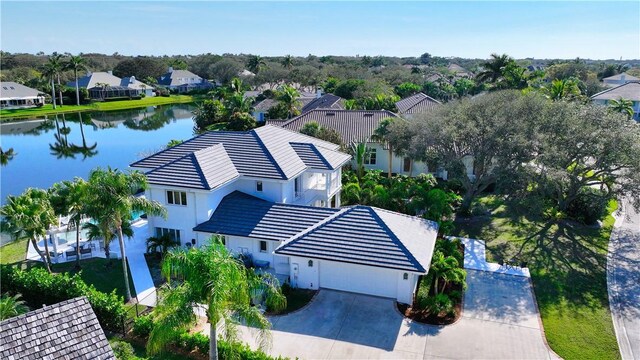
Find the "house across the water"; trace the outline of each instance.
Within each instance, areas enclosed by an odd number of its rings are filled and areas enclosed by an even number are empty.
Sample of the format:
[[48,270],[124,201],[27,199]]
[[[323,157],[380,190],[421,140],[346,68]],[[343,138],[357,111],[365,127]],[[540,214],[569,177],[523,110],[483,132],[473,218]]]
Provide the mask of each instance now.
[[15,82],[0,82],[0,109],[15,109],[37,107],[44,105],[45,99],[45,94],[35,89],[33,89]]
[[[90,98],[96,100],[105,100],[121,98],[139,98],[143,96],[155,96],[154,88],[136,79],[134,76],[126,77],[122,79],[112,74],[112,70],[107,72],[88,72],[85,76],[78,78],[78,87],[87,89],[89,93]],[[75,80],[67,83],[68,87],[75,87]]]

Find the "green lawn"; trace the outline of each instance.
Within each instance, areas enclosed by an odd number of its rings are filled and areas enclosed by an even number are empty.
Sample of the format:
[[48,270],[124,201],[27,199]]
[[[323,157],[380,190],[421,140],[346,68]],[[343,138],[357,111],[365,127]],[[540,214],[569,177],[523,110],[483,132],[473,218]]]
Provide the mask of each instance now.
[[24,261],[26,257],[28,241],[23,239],[22,241],[18,241],[12,242],[0,247],[0,264],[12,264],[22,262]]
[[[614,220],[611,215],[606,218],[601,229],[589,227],[564,220],[546,220],[529,216],[527,210],[507,203],[495,196],[485,196],[477,200],[476,205],[487,210],[487,214],[457,221],[454,235],[486,240],[488,260],[498,262],[503,259],[517,258],[521,261],[526,261],[531,272],[536,298],[539,306],[548,343],[557,354],[566,359],[620,359],[609,307],[606,283],[606,257],[609,238]],[[617,205],[613,201],[608,210],[613,213]]]
[[11,120],[25,118],[32,118],[38,116],[73,112],[84,111],[104,111],[130,109],[157,105],[181,103],[189,103],[195,101],[194,97],[186,95],[173,95],[169,97],[155,96],[157,97],[148,97],[137,100],[123,100],[107,102],[97,102],[87,105],[69,105],[59,106],[54,110],[52,105],[48,104],[38,108],[21,109],[5,110],[0,110],[0,120]]

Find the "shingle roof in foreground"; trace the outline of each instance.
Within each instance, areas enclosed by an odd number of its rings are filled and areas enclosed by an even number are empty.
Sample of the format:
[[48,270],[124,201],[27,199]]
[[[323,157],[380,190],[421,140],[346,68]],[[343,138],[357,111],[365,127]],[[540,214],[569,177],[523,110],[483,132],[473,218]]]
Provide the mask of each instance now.
[[[327,163],[333,168],[338,168],[351,159],[349,155],[337,151],[338,145],[274,126],[268,125],[245,132],[221,131],[214,131],[203,134],[131,164],[135,168],[155,169],[180,159],[195,152],[221,143],[236,172],[241,176],[278,179],[290,179],[309,168],[313,168],[308,161],[303,160],[293,147],[291,143],[304,143],[311,144],[318,150],[314,155],[322,158],[316,159],[322,163]],[[190,165],[184,168],[175,165],[171,172],[173,177],[191,174],[193,170]],[[178,186],[178,179],[171,184],[171,177],[166,177],[167,185],[173,184]],[[203,185],[197,182],[189,182],[194,187],[198,188]],[[220,157],[226,167],[227,159]],[[221,164],[212,165],[212,171]]]
[[437,233],[437,224],[427,220],[367,206],[346,207],[339,209],[291,205],[269,202],[241,192],[236,191],[225,197],[209,220],[195,227],[195,231],[247,237],[285,242],[274,252],[278,254],[305,257],[416,272],[425,273],[430,263]]
[[280,126],[288,130],[299,131],[306,124],[312,122],[316,122],[322,127],[334,129],[339,133],[344,143],[347,144],[353,141],[361,142],[370,140],[375,130],[383,119],[398,116],[392,112],[385,110],[346,110],[324,109],[314,109],[286,122],[276,121],[267,123],[276,126]]
[[425,94],[421,93],[418,93],[403,99],[397,102],[396,105],[400,114],[411,114],[425,112],[430,110],[436,107],[442,103],[432,98]]
[[86,297],[80,297],[52,305],[15,317],[0,322],[0,359],[28,359],[116,359],[103,331]]
[[195,231],[272,240],[280,240],[287,239],[297,234],[339,211],[339,209],[313,207],[274,203],[266,201],[239,191],[235,191],[225,197],[221,202],[209,220],[194,227]]

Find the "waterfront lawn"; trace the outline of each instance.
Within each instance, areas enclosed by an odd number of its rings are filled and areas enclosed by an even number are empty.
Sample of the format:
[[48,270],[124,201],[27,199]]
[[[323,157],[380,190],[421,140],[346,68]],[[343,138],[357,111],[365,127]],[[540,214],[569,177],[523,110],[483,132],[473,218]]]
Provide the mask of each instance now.
[[[475,206],[486,209],[486,214],[457,220],[454,235],[486,240],[488,261],[498,262],[515,258],[526,262],[531,272],[536,299],[539,307],[548,343],[557,354],[566,359],[616,359],[620,358],[608,302],[606,275],[607,247],[614,220],[610,215],[604,220],[602,228],[589,227],[566,220],[550,220],[532,216],[527,209],[508,203],[498,196],[485,196],[476,201]],[[613,201],[608,208],[611,214],[616,208],[617,204]]]
[[189,103],[195,101],[194,97],[186,95],[173,95],[169,97],[156,96],[133,100],[122,100],[106,102],[95,102],[91,104],[78,106],[74,105],[67,105],[59,106],[54,110],[52,104],[47,104],[39,108],[19,109],[10,109],[0,110],[0,119],[5,120],[11,120],[25,118],[32,118],[38,116],[84,111],[101,111],[120,110],[138,108],[142,107],[159,105],[181,103]]

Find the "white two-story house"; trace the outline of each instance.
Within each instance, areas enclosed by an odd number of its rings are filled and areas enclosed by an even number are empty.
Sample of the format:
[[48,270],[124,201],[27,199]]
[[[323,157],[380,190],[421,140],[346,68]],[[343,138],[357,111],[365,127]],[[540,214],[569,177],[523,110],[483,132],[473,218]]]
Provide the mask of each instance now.
[[208,132],[131,164],[132,168],[146,172],[149,185],[145,197],[164,204],[168,217],[148,217],[150,236],[168,234],[185,246],[202,246],[213,235],[221,235],[229,249],[250,259],[252,265],[278,275],[297,287],[315,289],[322,287],[394,298],[405,303],[411,303],[419,277],[428,271],[437,232],[437,225],[429,221],[366,206],[340,208],[341,167],[350,161],[350,156],[339,151],[337,145],[274,126],[267,125],[247,132]]

